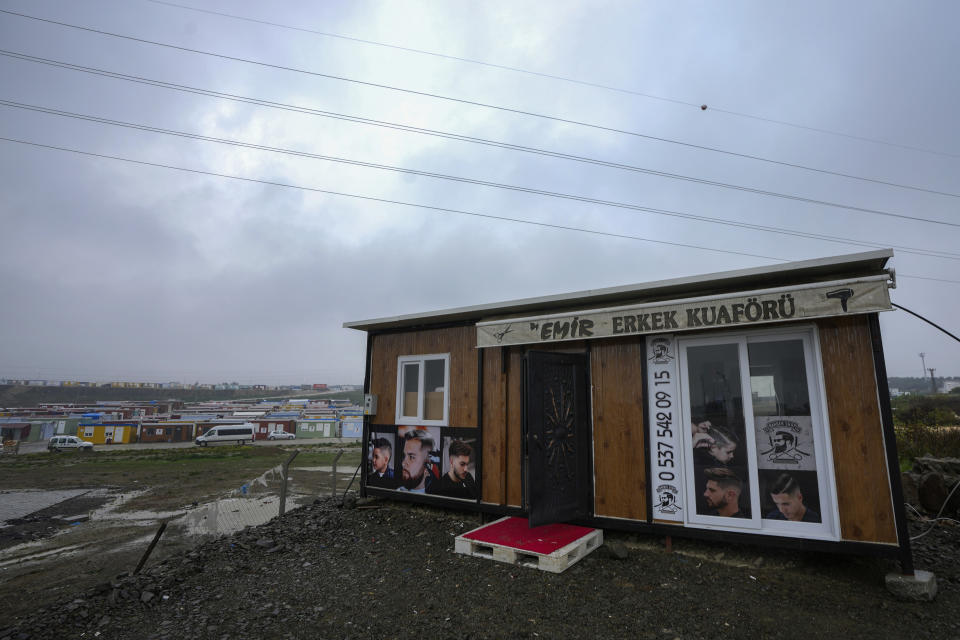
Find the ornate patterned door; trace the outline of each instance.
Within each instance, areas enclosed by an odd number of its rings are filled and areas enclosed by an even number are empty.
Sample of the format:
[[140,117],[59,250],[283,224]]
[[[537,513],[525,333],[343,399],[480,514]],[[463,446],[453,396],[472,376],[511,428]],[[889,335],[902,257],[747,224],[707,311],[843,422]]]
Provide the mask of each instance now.
[[526,424],[527,428],[527,502],[530,526],[566,521],[590,514],[592,479],[591,448],[588,392],[587,359],[585,354],[529,352],[527,366]]

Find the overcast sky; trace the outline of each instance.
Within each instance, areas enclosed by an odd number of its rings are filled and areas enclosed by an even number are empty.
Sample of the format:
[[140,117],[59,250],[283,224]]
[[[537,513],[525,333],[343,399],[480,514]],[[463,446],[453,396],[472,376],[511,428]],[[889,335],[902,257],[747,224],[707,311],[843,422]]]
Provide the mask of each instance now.
[[[5,51],[301,108],[300,112],[141,84],[0,55],[0,100],[234,141],[840,238],[841,242],[798,237],[180,137],[0,105],[0,137],[233,176],[702,247],[692,248],[475,217],[149,166],[0,141],[0,377],[266,383],[361,383],[365,334],[341,328],[342,322],[722,271],[894,246],[898,283],[892,300],[960,333],[960,228],[929,221],[960,222],[960,135],[957,124],[960,4],[945,2],[552,2],[277,1],[179,0],[203,12],[141,0],[0,0],[1,10],[276,66],[255,65],[0,13],[0,47]],[[939,375],[960,375],[960,344],[901,311],[881,314],[889,375],[921,375],[920,351]],[[303,108],[474,137],[925,220],[908,219],[776,197],[304,113]],[[331,78],[318,73],[606,127],[599,128]],[[695,148],[691,144],[823,170],[813,171]],[[221,12],[298,28],[286,28],[208,13]],[[491,66],[500,65],[580,81],[574,82]]]

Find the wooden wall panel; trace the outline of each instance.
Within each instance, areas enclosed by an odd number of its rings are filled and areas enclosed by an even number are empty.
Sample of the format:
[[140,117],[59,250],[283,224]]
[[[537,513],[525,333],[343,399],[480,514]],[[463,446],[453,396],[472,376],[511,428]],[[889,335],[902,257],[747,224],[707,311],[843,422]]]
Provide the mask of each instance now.
[[507,388],[507,448],[506,455],[507,504],[511,506],[523,506],[523,427],[522,423],[523,379],[523,354],[519,348],[511,348],[508,353],[507,378],[506,384]]
[[476,329],[472,326],[451,328],[425,330],[375,335],[372,340],[371,393],[378,395],[378,413],[370,419],[372,424],[395,424],[397,358],[402,355],[417,355],[450,353],[450,386],[449,427],[477,427],[477,368]]
[[482,501],[500,505],[506,504],[507,434],[507,376],[502,371],[503,358],[501,349],[489,348],[481,350],[484,358],[483,387],[482,463]]
[[867,315],[821,319],[818,323],[834,462],[841,535],[844,540],[890,543],[897,542],[894,516],[884,451],[884,443],[868,321]]
[[647,456],[645,450],[642,370],[645,364],[643,345],[639,338],[618,340],[598,340],[593,343],[591,351],[591,369],[594,440],[595,515],[646,521],[647,516],[646,491],[646,472]]

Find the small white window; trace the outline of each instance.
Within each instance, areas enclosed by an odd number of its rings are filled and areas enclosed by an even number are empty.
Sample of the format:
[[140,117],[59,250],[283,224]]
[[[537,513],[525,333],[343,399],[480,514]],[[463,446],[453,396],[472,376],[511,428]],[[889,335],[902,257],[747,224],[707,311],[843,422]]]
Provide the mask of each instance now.
[[396,420],[398,425],[433,425],[446,426],[448,422],[449,400],[449,353],[417,356],[402,356],[398,357]]

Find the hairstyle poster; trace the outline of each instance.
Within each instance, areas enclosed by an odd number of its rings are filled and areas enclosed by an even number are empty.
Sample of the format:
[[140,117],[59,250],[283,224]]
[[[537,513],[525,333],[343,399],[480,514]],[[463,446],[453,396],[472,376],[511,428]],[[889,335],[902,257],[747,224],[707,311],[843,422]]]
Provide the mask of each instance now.
[[367,461],[368,465],[366,479],[367,486],[394,489],[398,485],[394,467],[396,447],[396,433],[380,431],[371,433],[367,449]]
[[429,494],[461,499],[476,500],[479,496],[479,489],[476,479],[476,450],[478,443],[477,438],[464,438],[453,436],[444,436],[442,440],[441,470],[442,474],[439,479],[433,482],[428,490]]
[[426,494],[434,483],[441,479],[441,429],[437,427],[413,426],[400,426],[397,432],[395,472],[398,481],[396,490]]

